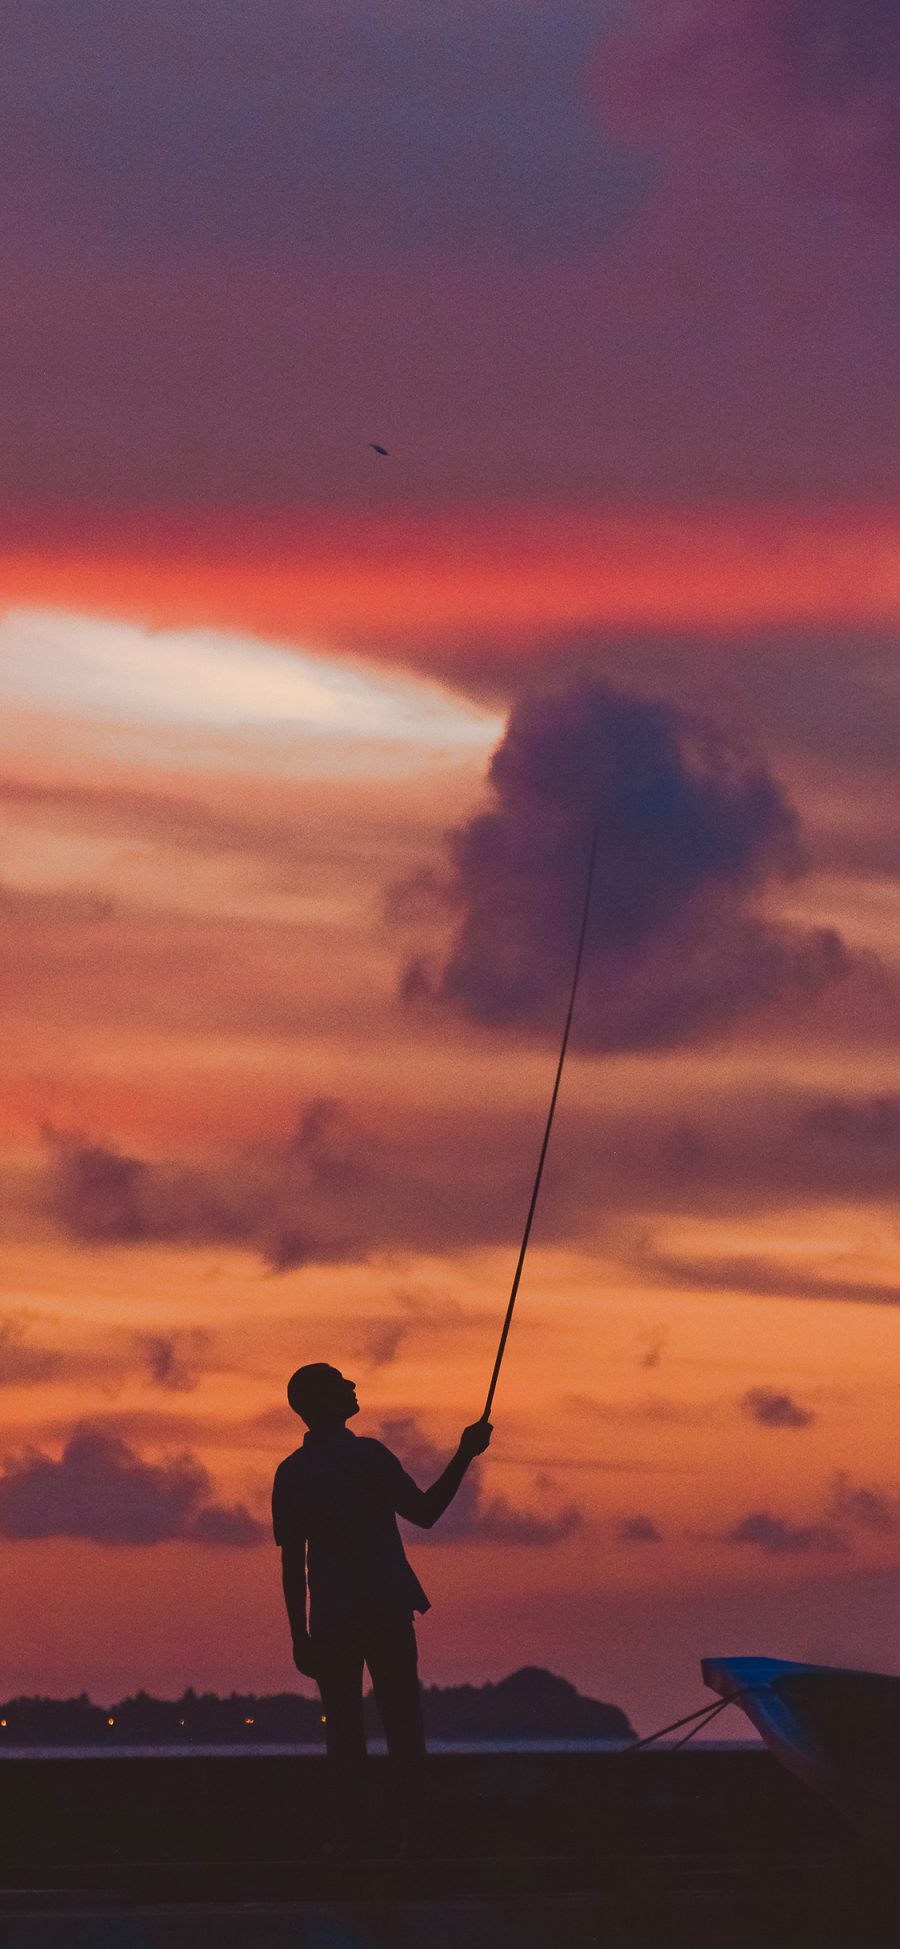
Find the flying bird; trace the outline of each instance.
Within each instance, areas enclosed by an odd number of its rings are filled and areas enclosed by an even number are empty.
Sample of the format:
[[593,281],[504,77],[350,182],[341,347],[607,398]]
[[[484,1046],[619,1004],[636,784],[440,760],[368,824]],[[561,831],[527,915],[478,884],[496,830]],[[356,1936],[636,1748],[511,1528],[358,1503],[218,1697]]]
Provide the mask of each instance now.
[[372,451],[381,456],[388,457],[389,450],[388,450],[383,446],[373,442],[374,443],[369,443]]

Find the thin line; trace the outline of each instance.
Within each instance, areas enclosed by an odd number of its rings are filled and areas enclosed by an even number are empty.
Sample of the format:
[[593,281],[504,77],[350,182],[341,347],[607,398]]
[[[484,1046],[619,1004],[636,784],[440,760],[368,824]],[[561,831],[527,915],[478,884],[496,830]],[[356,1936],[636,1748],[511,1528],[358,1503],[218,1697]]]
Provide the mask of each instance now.
[[600,827],[594,826],[586,888],[571,991],[559,1059],[534,1184],[519,1255],[482,1418],[489,1417],[511,1323],[536,1207],[570,1033],[585,941]]

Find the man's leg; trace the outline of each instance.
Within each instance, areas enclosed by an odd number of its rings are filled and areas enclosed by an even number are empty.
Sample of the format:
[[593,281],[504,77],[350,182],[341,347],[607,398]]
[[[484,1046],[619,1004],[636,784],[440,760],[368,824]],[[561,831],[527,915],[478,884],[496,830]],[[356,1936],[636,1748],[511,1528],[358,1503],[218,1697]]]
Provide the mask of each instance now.
[[407,1845],[414,1844],[421,1826],[426,1752],[417,1662],[417,1647],[413,1621],[410,1617],[391,1626],[381,1626],[366,1633],[365,1654],[395,1776],[403,1838]]
[[348,1633],[330,1632],[313,1640],[318,1669],[317,1679],[324,1717],[333,1838],[340,1849],[356,1853],[361,1847],[365,1836],[364,1801],[366,1746],[364,1731],[362,1695],[364,1654],[361,1640]]

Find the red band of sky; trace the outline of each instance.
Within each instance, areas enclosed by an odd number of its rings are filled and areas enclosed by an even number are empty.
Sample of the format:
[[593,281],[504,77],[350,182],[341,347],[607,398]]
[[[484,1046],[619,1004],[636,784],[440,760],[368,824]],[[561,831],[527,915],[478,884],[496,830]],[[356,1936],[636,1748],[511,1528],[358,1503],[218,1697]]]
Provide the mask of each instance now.
[[[83,515],[73,522],[48,513],[44,540],[22,541],[0,553],[0,587],[9,605],[45,606],[138,619],[159,626],[216,626],[294,639],[309,637],[402,638],[404,661],[417,661],[415,638],[487,627],[520,640],[573,628],[686,628],[718,634],[785,623],[883,625],[900,621],[900,509],[783,509],[640,513],[486,509],[481,515],[354,515],[186,520],[135,515],[91,535]],[[465,668],[465,642],[456,651]]]

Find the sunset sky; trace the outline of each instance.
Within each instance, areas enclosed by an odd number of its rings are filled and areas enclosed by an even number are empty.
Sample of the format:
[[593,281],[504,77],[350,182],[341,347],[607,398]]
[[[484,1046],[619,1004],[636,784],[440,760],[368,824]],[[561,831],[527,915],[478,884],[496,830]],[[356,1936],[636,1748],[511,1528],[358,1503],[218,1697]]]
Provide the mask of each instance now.
[[297,1363],[328,1358],[359,1383],[362,1432],[382,1434],[424,1483],[481,1408],[530,1191],[561,1030],[592,824],[600,822],[598,875],[573,1044],[488,1455],[444,1526],[409,1548],[434,1607],[418,1633],[425,1681],[483,1680],[537,1662],[622,1705],[643,1729],[700,1701],[700,1656],[759,1652],[900,1671],[900,789],[900,12],[886,0],[199,0],[36,0],[7,25],[0,128],[7,193],[0,215],[0,733],[2,993],[0,1243],[2,1690],[114,1696],[129,1687],[281,1690],[295,1682],[267,1513],[273,1468],[303,1435],[283,1392]]

